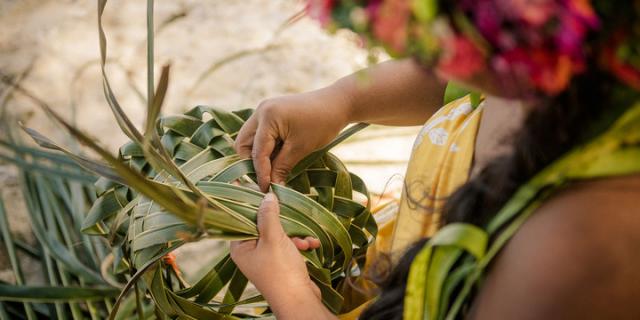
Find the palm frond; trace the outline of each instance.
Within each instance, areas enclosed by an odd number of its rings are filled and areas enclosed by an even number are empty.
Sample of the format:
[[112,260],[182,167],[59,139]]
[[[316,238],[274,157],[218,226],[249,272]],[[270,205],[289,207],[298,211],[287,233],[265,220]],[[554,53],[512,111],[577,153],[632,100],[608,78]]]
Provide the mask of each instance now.
[[[76,164],[53,153],[30,148],[13,142],[2,141],[0,145],[0,158],[17,166],[19,170],[19,182],[31,222],[33,234],[37,240],[35,248],[19,240],[11,233],[11,221],[8,217],[3,203],[0,198],[0,231],[15,277],[15,283],[0,283],[0,319],[32,319],[47,318],[98,319],[107,317],[120,289],[108,285],[100,274],[100,267],[109,249],[105,242],[81,233],[79,228],[90,205],[95,200],[93,183],[97,178]],[[31,283],[21,274],[26,263],[35,263],[40,265],[46,283]],[[25,254],[33,259],[20,258]]]
[[[112,91],[106,72],[106,36],[101,23],[107,0],[98,0],[98,13],[101,60],[105,96],[120,128],[132,141],[119,149],[119,155],[115,157],[56,113],[46,104],[26,92],[45,112],[61,124],[77,141],[93,150],[102,158],[100,162],[78,155],[59,145],[32,129],[24,129],[40,146],[61,151],[84,168],[102,176],[95,184],[97,199],[82,222],[74,223],[78,230],[104,237],[110,246],[110,252],[92,263],[103,267],[99,277],[77,256],[66,247],[65,241],[51,239],[53,232],[45,228],[55,220],[52,210],[45,206],[32,206],[47,214],[48,219],[34,223],[45,250],[84,286],[95,283],[100,286],[83,293],[86,301],[99,289],[116,280],[123,288],[110,309],[110,319],[116,319],[134,303],[137,316],[142,317],[147,311],[143,292],[152,297],[154,314],[172,317],[220,319],[271,316],[265,307],[251,316],[236,310],[241,306],[265,305],[261,296],[247,293],[247,281],[226,253],[202,278],[193,284],[187,283],[164,257],[185,243],[205,238],[234,239],[253,239],[257,238],[256,213],[264,194],[258,191],[253,163],[234,154],[233,144],[239,130],[252,113],[249,109],[230,112],[214,107],[198,106],[181,115],[160,116],[169,77],[169,67],[164,67],[155,90],[153,70],[153,0],[148,0],[147,22],[148,108],[144,131],[140,132],[127,117]],[[321,290],[323,303],[335,314],[348,309],[336,288],[338,284],[364,266],[365,251],[377,233],[377,225],[370,212],[368,190],[361,179],[349,171],[341,161],[329,152],[331,148],[368,125],[358,124],[344,131],[334,142],[308,156],[295,166],[285,186],[271,185],[281,202],[281,223],[289,236],[311,236],[320,239],[321,248],[302,253],[307,262],[309,273]],[[33,190],[33,194],[47,200],[47,191]],[[29,185],[42,186],[42,178],[37,178]],[[32,301],[27,296],[22,301]]]

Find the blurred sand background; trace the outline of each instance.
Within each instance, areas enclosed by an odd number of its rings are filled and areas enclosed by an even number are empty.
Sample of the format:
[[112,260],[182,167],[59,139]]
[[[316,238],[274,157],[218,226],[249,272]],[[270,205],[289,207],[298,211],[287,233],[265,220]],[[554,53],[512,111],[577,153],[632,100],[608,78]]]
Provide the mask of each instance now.
[[[310,19],[304,18],[292,25],[283,28],[284,23],[304,7],[304,2],[293,0],[157,0],[155,10],[155,54],[157,75],[162,64],[171,63],[172,67],[168,95],[165,101],[165,113],[183,112],[199,103],[231,109],[255,106],[265,98],[317,89],[367,66],[367,52],[357,46],[357,38],[347,31],[329,35]],[[127,139],[119,130],[104,98],[100,77],[96,2],[65,0],[0,0],[0,72],[20,78],[20,83],[114,152]],[[142,0],[111,0],[107,5],[104,20],[108,41],[108,72],[117,97],[126,112],[138,126],[142,126],[145,109],[144,93],[146,86],[145,18],[146,2]],[[372,191],[398,193],[413,140],[419,128],[394,128],[374,127],[362,132],[351,141],[333,150],[347,163],[350,169],[364,178]],[[0,86],[0,114],[11,123],[22,122],[61,142],[67,139],[66,133],[19,94],[11,94],[6,86]],[[18,237],[31,242],[30,226],[18,188],[15,168],[0,162],[0,189],[11,218],[11,227]],[[202,252],[210,252],[221,244],[209,242],[186,246],[178,257],[178,263],[189,272],[203,263]],[[11,281],[12,276],[6,265],[5,256],[0,253],[0,279]],[[7,127],[3,126],[0,138],[6,134]],[[40,270],[24,270],[28,274]]]

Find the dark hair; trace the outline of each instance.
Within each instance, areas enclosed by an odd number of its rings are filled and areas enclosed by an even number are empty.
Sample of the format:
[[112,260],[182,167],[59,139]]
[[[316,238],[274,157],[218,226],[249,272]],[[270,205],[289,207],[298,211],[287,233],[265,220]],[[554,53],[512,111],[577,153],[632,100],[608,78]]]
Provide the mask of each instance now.
[[[494,159],[475,177],[462,186],[448,198],[443,209],[443,223],[462,222],[470,223],[483,227],[504,204],[510,199],[517,189],[541,170],[573,147],[585,141],[610,124],[629,104],[613,104],[614,91],[621,84],[607,73],[599,70],[596,63],[592,62],[588,67],[588,72],[574,78],[568,89],[558,96],[541,101],[529,112],[522,126],[511,140],[512,152]],[[416,243],[408,250],[385,280],[378,284],[382,290],[376,302],[363,312],[360,319],[401,319],[407,278],[412,260],[427,241],[425,239]]]

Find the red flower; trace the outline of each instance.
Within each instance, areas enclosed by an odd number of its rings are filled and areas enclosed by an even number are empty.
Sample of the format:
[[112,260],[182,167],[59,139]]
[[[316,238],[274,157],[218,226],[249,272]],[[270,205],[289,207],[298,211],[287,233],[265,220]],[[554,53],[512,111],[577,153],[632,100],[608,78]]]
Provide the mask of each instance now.
[[498,67],[496,71],[504,78],[512,78],[518,82],[528,82],[536,88],[545,93],[550,95],[554,95],[559,93],[566,88],[572,75],[580,70],[579,65],[570,56],[557,53],[542,49],[526,49],[520,48],[507,52],[494,59],[499,63],[493,66]]
[[568,85],[570,79],[573,74],[573,64],[572,60],[568,55],[556,54],[550,54],[542,51],[539,56],[533,55],[538,68],[537,70],[533,70],[532,79],[535,85],[544,92],[550,95],[555,95],[563,91]]
[[369,8],[373,11],[377,13],[373,20],[373,33],[380,41],[396,53],[401,53],[405,50],[408,37],[408,23],[411,14],[409,0],[385,0],[378,9],[374,4]]
[[438,71],[449,78],[456,79],[468,79],[476,73],[485,68],[485,58],[479,48],[467,38],[463,36],[457,36],[444,39],[442,45],[442,55],[438,63]]

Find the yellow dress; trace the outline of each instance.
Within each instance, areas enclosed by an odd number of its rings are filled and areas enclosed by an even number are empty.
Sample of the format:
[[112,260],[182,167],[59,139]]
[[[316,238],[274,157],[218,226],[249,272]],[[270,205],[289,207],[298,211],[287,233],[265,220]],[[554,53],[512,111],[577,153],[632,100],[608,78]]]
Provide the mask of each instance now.
[[[475,141],[483,109],[483,103],[474,108],[468,95],[444,106],[426,122],[416,139],[405,177],[405,182],[397,216],[380,226],[375,245],[370,248],[367,253],[368,264],[365,268],[365,274],[379,255],[401,256],[409,245],[422,238],[432,235],[437,229],[442,207],[447,197],[468,179],[473,159]],[[356,319],[374,297],[366,296],[373,288],[373,284],[359,277],[354,283],[344,287],[343,293],[349,305],[361,305],[355,309],[340,316],[340,319]]]
[[430,236],[437,230],[439,224],[440,212],[448,196],[461,185],[467,181],[472,164],[476,137],[479,126],[483,108],[482,102],[477,108],[473,108],[468,95],[450,103],[443,107],[427,121],[416,140],[408,166],[398,215],[394,223],[394,230],[390,244],[390,252],[402,254],[409,245],[422,238]]

